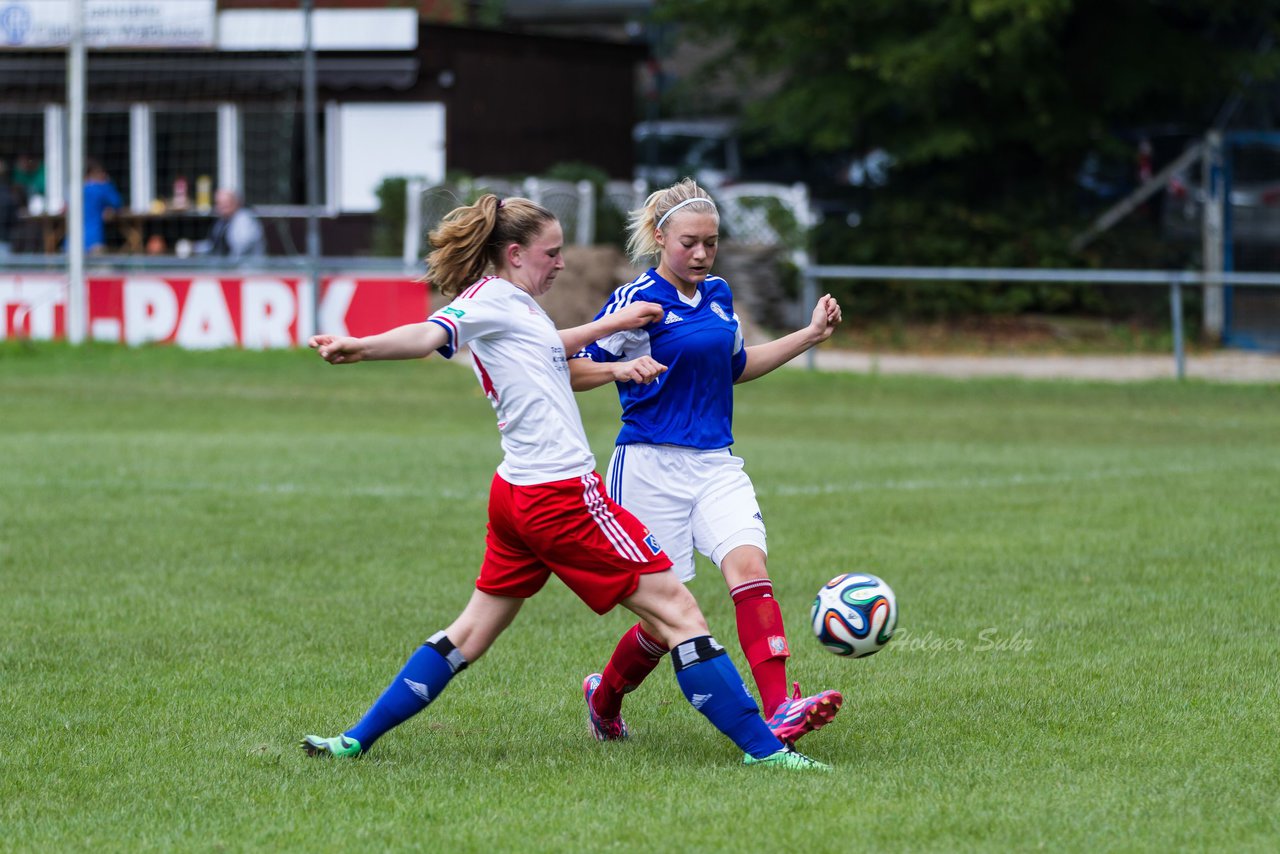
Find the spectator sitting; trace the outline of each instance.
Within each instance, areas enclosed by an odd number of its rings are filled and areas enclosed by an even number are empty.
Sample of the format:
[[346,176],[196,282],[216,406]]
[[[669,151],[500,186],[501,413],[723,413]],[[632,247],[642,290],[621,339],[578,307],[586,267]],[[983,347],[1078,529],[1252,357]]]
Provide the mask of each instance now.
[[20,203],[25,206],[29,204],[32,197],[43,197],[45,192],[45,171],[43,163],[30,154],[21,154],[15,159],[12,177],[13,185],[20,193]]
[[241,196],[234,190],[223,188],[215,193],[215,210],[218,216],[207,240],[199,241],[195,246],[197,254],[228,258],[235,262],[266,256],[266,250],[264,229],[255,214],[243,206]]

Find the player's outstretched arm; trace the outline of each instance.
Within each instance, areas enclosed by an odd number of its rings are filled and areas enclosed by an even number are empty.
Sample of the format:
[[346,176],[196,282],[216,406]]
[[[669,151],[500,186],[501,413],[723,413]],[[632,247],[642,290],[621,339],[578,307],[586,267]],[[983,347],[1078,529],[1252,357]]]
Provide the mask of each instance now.
[[767,343],[746,347],[747,360],[745,367],[735,382],[740,383],[755,379],[772,371],[829,338],[837,325],[841,322],[842,316],[839,304],[829,293],[820,298],[813,311],[810,324],[802,329]]
[[646,302],[634,302],[619,310],[582,325],[565,329],[559,332],[566,354],[576,353],[588,344],[619,331],[643,327],[663,319],[663,310],[658,304]]
[[322,358],[333,364],[348,364],[364,361],[425,358],[447,343],[448,335],[440,325],[429,321],[401,326],[376,335],[364,337],[340,336],[321,334],[311,337],[308,343]]
[[651,382],[666,370],[666,366],[658,362],[649,356],[643,356],[633,360],[618,362],[597,362],[588,358],[574,358],[569,361],[571,385],[574,391],[584,391],[596,388],[611,382],[633,382],[644,384]]

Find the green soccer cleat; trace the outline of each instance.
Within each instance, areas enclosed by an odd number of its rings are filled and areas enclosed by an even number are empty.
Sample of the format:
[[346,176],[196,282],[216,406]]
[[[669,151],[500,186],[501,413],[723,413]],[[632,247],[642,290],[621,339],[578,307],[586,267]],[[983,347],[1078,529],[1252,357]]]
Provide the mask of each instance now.
[[308,734],[301,742],[301,747],[307,755],[312,756],[326,755],[355,758],[361,755],[362,748],[359,742],[344,735],[328,738]]
[[744,756],[744,765],[762,765],[796,771],[814,771],[829,772],[833,769],[830,765],[817,761],[802,754],[789,747],[786,747],[764,758],[754,758],[749,755]]

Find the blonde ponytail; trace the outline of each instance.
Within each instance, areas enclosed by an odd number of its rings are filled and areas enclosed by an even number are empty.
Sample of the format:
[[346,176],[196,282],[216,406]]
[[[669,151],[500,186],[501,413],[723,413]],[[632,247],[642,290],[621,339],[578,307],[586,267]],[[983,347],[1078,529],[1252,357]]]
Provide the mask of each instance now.
[[524,198],[499,199],[495,194],[485,194],[472,205],[456,208],[444,217],[438,227],[429,234],[429,241],[434,250],[427,256],[428,278],[446,297],[454,297],[493,268],[500,266],[505,247],[513,243],[528,247],[545,226],[557,218],[545,207]]

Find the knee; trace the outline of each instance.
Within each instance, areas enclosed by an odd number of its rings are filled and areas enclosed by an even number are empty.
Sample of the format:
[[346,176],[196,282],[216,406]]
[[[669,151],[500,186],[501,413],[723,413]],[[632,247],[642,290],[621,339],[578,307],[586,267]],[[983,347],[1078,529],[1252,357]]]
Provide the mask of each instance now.
[[747,582],[769,578],[765,553],[755,546],[741,546],[729,552],[721,562],[720,568],[727,583],[731,588]]

